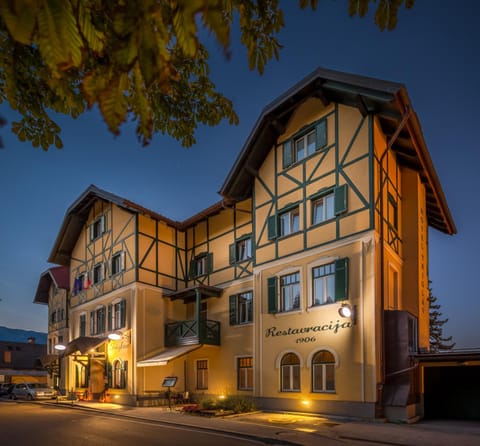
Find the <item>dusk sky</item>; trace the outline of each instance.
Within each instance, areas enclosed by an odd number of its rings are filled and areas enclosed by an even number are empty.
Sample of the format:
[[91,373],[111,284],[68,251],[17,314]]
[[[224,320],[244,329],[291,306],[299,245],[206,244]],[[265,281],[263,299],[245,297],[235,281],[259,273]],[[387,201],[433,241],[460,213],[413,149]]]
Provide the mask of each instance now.
[[262,76],[249,70],[245,50],[238,45],[238,32],[233,35],[232,56],[227,62],[218,46],[211,45],[211,75],[219,90],[233,101],[241,123],[232,127],[225,122],[218,126],[199,128],[194,147],[186,149],[169,137],[157,134],[150,145],[144,149],[137,141],[132,124],[124,125],[118,138],[111,134],[95,109],[75,120],[61,116],[57,121],[62,127],[63,150],[51,149],[47,152],[18,141],[10,131],[10,124],[17,116],[4,104],[0,105],[0,114],[10,122],[0,131],[5,147],[0,153],[0,325],[47,332],[47,307],[32,303],[40,275],[51,266],[47,261],[67,209],[90,184],[135,202],[175,220],[184,220],[218,201],[221,197],[217,193],[264,107],[316,68],[321,67],[403,83],[421,122],[425,139],[459,233],[451,237],[430,228],[430,278],[443,314],[450,321],[443,327],[444,335],[452,335],[459,348],[480,347],[480,293],[475,279],[480,275],[480,231],[477,226],[480,219],[478,171],[480,160],[479,135],[480,119],[480,2],[476,0],[418,0],[412,10],[401,9],[397,27],[393,32],[381,31],[373,24],[373,13],[364,19],[348,17],[348,1],[322,0],[316,12],[299,10],[297,1],[284,0],[286,28],[279,37],[283,45],[279,61],[271,61]]

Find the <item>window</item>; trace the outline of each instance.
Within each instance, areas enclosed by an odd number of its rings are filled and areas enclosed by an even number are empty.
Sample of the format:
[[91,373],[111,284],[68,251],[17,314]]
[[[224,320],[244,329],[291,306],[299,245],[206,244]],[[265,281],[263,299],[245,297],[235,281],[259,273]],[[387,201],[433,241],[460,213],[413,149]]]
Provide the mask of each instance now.
[[285,236],[299,231],[299,208],[294,209],[283,213],[279,215],[280,224],[280,236]]
[[244,261],[252,258],[252,243],[251,236],[243,237],[234,243],[229,246],[229,258],[230,264],[235,264],[233,263]]
[[282,210],[279,211],[278,215],[269,216],[267,221],[268,231],[268,239],[272,239],[289,235],[298,232],[300,229],[300,214],[298,205],[294,204],[288,206]]
[[117,274],[125,269],[125,256],[124,252],[120,252],[113,255],[111,261],[111,274],[112,276]]
[[283,356],[281,363],[281,392],[295,392],[300,391],[300,361],[297,355],[293,353],[288,353]]
[[122,300],[114,303],[108,306],[108,327],[109,331],[124,328],[126,324],[126,300]]
[[208,361],[206,360],[197,360],[196,363],[196,388],[199,389],[208,389]]
[[310,197],[312,205],[312,224],[315,225],[331,219],[347,211],[347,185],[345,184],[340,186],[322,191]]
[[251,291],[240,293],[240,294],[230,296],[229,305],[230,325],[238,325],[250,323],[253,321],[253,292]]
[[97,284],[103,281],[104,279],[104,265],[103,263],[99,263],[94,266],[93,273],[93,283],[96,284]]
[[[276,277],[271,277],[267,279],[268,313],[286,312],[300,309],[300,272],[293,273],[283,276],[279,279]],[[278,283],[280,280],[280,293],[278,293]]]
[[328,220],[334,218],[334,196],[333,192],[318,198],[312,201],[312,218],[313,216],[312,224],[317,224]]
[[127,374],[127,361],[122,361],[117,359],[113,362],[112,373],[112,387],[118,389],[122,389],[126,388],[126,384],[127,380],[126,378]]
[[308,129],[296,135],[291,139],[284,142],[283,147],[283,167],[286,168],[295,163],[311,155],[316,151],[326,146],[327,144],[327,124],[325,118]]
[[90,313],[90,329],[91,335],[97,335],[105,332],[105,307],[103,306],[98,308]]
[[238,390],[253,390],[253,357],[243,357],[241,358],[237,358],[238,385]]
[[313,293],[312,306],[322,305],[332,303],[335,301],[335,263],[330,263],[330,264],[319,266],[312,269],[313,283]]
[[79,336],[86,336],[86,316],[85,314],[81,314],[79,317]]
[[388,221],[390,226],[396,231],[398,231],[398,207],[397,202],[393,196],[389,192],[388,194],[388,207],[387,211],[388,215]]
[[299,309],[300,307],[300,272],[295,273],[283,276],[280,279],[280,312],[286,312]]
[[213,271],[213,253],[204,253],[195,257],[190,263],[190,278],[194,278],[202,276],[207,274]]
[[312,360],[312,392],[335,392],[335,359],[332,353],[326,350],[321,350],[315,354]]
[[92,241],[96,239],[102,235],[105,231],[105,216],[102,215],[93,222],[90,226],[90,240]]

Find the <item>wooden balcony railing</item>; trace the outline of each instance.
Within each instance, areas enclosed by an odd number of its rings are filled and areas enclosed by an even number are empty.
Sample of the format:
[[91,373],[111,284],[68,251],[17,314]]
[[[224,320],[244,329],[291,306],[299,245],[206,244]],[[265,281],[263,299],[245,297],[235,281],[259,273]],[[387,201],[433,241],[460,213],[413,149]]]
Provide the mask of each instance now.
[[165,324],[165,346],[193,345],[197,344],[220,345],[220,322],[211,320],[201,319],[199,322],[195,320],[178,321],[176,322]]

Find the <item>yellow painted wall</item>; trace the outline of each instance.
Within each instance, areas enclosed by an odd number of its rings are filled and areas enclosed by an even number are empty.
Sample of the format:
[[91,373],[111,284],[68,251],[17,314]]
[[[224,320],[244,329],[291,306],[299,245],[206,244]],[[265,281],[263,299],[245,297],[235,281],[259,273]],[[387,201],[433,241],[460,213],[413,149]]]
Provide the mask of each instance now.
[[[373,341],[375,328],[374,315],[374,281],[373,260],[374,254],[372,238],[317,251],[309,255],[299,256],[289,260],[288,264],[280,264],[274,267],[262,269],[258,274],[261,289],[257,291],[257,314],[261,319],[256,326],[256,361],[259,366],[256,377],[258,384],[256,391],[258,396],[285,398],[355,401],[362,402],[375,400],[375,346]],[[349,257],[349,290],[347,303],[356,307],[357,321],[355,325],[348,319],[342,319],[338,313],[340,302],[311,308],[309,301],[312,287],[311,274],[312,267],[328,263],[343,257]],[[301,294],[301,310],[286,313],[268,314],[267,277],[279,276],[296,271],[300,272]],[[315,352],[323,349],[331,351],[337,357],[336,378],[336,393],[312,393],[311,388],[311,358]],[[294,352],[301,360],[301,392],[280,392],[280,370],[279,366],[281,358],[286,352]],[[320,327],[305,333],[294,331],[307,327]]]

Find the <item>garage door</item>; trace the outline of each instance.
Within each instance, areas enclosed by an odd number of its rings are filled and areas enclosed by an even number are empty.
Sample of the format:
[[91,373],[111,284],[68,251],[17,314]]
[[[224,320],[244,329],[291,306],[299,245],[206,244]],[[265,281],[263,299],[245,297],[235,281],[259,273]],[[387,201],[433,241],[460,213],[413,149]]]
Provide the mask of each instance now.
[[425,394],[425,418],[430,419],[459,419],[480,420],[480,366],[453,366],[445,367],[425,367],[424,372]]

